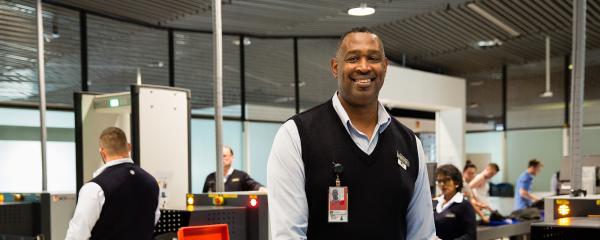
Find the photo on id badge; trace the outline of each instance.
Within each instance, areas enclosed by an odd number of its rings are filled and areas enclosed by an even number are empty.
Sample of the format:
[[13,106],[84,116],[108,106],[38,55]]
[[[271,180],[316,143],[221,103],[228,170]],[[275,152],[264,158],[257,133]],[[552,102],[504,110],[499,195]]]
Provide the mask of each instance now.
[[347,187],[341,186],[339,187],[329,187],[329,199],[328,203],[329,207],[328,221],[334,223],[339,223],[348,222],[348,194]]

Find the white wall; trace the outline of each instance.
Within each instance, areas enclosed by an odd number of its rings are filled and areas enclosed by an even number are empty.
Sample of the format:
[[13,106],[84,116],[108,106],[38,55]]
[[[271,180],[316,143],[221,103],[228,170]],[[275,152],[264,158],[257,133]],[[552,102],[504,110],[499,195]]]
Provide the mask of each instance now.
[[[41,150],[39,141],[10,141],[0,140],[0,192],[40,192],[42,188],[41,161]],[[47,166],[48,192],[58,192],[75,193],[75,147],[73,142],[57,142],[49,141],[47,144]]]
[[452,163],[459,167],[463,166],[464,160],[464,148],[466,93],[466,84],[464,79],[394,66],[388,66],[386,79],[379,96],[380,101],[387,106],[394,107],[417,110],[436,111],[436,133],[437,157],[439,164]]
[[435,120],[423,119],[412,118],[400,117],[396,117],[396,119],[416,133],[426,132],[431,133],[436,131],[436,122]]
[[412,109],[435,111],[454,108],[465,108],[466,100],[466,84],[464,79],[438,74],[437,74],[390,65],[387,70],[386,80],[379,96],[381,102],[388,104],[390,106]]
[[461,170],[465,162],[464,141],[465,131],[464,127],[465,119],[465,109],[456,108],[454,109],[441,110],[436,113],[436,134],[437,156],[438,162],[442,164],[448,163],[453,164]]

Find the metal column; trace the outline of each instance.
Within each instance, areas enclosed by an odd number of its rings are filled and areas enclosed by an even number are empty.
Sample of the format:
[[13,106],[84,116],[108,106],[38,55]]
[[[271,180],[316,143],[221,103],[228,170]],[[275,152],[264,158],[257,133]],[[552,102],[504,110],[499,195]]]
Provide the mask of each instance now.
[[39,106],[40,116],[40,132],[41,154],[42,180],[42,190],[43,192],[47,191],[47,165],[46,144],[47,140],[46,117],[46,106],[45,83],[45,73],[44,50],[44,36],[43,19],[42,0],[36,0],[36,10],[37,32],[37,49],[38,57],[37,61],[38,65],[38,72],[39,92],[40,102]]
[[[224,169],[222,158],[223,147],[222,132],[222,125],[223,121],[222,110],[223,105],[222,100],[222,39],[221,4],[221,0],[213,0],[213,63],[214,85],[215,130],[216,150],[216,155],[217,167],[215,175],[216,175],[216,192],[224,192],[224,179],[223,175]],[[239,43],[243,45],[243,42]]]
[[582,185],[581,183],[582,167],[581,145],[580,141],[581,137],[581,130],[583,122],[584,79],[585,61],[586,21],[586,0],[573,0],[573,43],[572,47],[573,65],[571,88],[570,128],[569,139],[569,151],[571,163],[571,187],[572,191],[581,189]]

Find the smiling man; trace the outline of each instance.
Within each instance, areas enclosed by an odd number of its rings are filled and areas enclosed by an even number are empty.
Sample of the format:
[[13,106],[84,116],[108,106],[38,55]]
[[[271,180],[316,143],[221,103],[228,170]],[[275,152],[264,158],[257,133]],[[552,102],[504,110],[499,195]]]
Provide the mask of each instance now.
[[[281,127],[275,137],[268,163],[269,209],[271,224],[271,235],[273,239],[428,239],[435,237],[433,213],[423,149],[415,134],[389,115],[377,99],[384,82],[388,61],[385,56],[383,43],[376,34],[366,28],[356,28],[342,35],[336,56],[331,60],[331,71],[338,83],[338,90],[330,100],[312,109],[294,116]],[[333,199],[334,192],[339,199]]]

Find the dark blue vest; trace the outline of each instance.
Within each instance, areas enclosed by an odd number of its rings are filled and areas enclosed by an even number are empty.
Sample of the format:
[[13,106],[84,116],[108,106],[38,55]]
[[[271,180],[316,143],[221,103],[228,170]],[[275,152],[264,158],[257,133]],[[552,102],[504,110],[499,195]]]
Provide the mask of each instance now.
[[102,173],[90,181],[96,183],[102,188],[105,197],[105,201],[99,218],[92,230],[91,239],[138,239],[142,240],[153,239],[154,234],[155,216],[155,212],[158,205],[158,199],[159,189],[156,180],[149,174],[141,168],[131,163],[123,163],[106,168]]
[[[312,240],[325,239],[405,239],[407,228],[406,216],[408,205],[412,196],[418,172],[418,157],[415,134],[392,117],[392,122],[379,136],[378,144],[370,155],[362,151],[351,138],[333,107],[331,100],[321,105],[293,117],[299,132],[305,173],[305,188],[309,211],[307,237]],[[349,223],[328,223],[328,187],[334,186],[336,178],[332,168],[332,162],[342,163],[344,169],[341,179],[341,184],[348,187],[349,197]],[[406,170],[398,164],[397,152],[409,159],[409,165]]]

